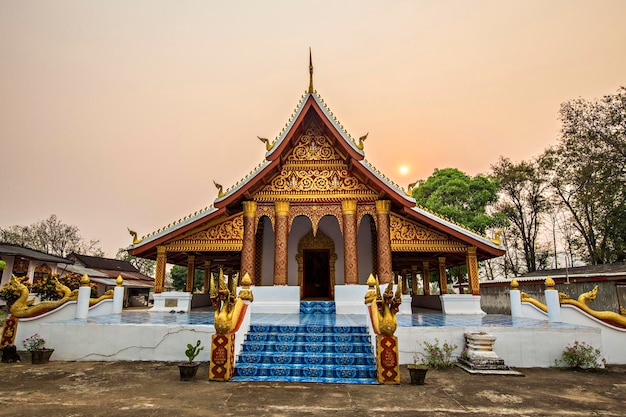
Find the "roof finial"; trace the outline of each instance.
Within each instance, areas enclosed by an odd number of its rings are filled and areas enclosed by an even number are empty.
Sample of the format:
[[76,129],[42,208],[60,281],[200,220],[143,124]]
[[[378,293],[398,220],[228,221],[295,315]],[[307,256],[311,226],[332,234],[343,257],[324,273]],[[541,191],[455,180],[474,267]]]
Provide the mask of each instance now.
[[310,94],[314,93],[313,80],[313,70],[312,57],[311,48],[309,48],[309,68],[310,80],[308,92]]

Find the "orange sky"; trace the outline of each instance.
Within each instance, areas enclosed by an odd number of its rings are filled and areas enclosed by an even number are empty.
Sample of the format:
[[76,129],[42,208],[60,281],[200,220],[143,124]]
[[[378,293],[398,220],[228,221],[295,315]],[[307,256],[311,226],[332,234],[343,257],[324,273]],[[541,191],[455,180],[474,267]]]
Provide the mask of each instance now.
[[[143,235],[210,204],[216,196],[213,179],[229,188],[263,160],[264,146],[255,136],[277,137],[308,85],[308,46],[313,48],[316,88],[353,138],[370,132],[365,149],[367,159],[401,186],[429,176],[435,168],[455,167],[471,174],[487,173],[500,154],[520,161],[537,155],[557,140],[559,103],[579,97],[591,99],[616,92],[620,85],[626,85],[626,1],[258,1],[0,1],[0,189],[2,193],[0,227],[29,224],[55,214],[65,223],[78,225],[85,239],[98,239],[109,257],[131,241],[126,226]],[[405,164],[409,172],[403,175],[398,169]]]

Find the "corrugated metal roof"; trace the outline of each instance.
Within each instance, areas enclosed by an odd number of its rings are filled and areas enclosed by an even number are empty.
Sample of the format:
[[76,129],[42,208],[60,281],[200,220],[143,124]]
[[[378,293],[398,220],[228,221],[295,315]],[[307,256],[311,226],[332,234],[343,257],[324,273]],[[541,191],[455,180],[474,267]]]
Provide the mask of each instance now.
[[20,256],[25,258],[47,262],[60,263],[70,263],[71,261],[67,259],[53,255],[48,254],[40,251],[28,248],[22,246],[4,243],[0,243],[0,255],[16,256]]

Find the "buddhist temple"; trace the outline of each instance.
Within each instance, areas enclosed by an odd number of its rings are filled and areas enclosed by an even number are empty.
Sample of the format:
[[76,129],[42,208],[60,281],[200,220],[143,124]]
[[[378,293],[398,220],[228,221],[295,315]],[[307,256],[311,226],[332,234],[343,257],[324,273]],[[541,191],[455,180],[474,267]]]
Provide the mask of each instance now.
[[[475,296],[479,295],[478,262],[505,254],[499,241],[479,234],[416,205],[410,187],[406,190],[391,181],[365,159],[367,134],[355,140],[343,127],[313,85],[313,64],[309,60],[309,85],[281,133],[273,140],[259,138],[266,148],[265,159],[244,178],[227,190],[215,182],[218,194],[211,206],[192,214],[140,239],[136,237],[129,249],[131,255],[156,260],[155,297],[163,291],[166,263],[188,266],[187,291],[191,291],[194,270],[204,269],[207,282],[211,272],[221,268],[228,274],[249,275],[255,287],[288,287],[297,289],[299,300],[335,300],[337,289],[365,284],[370,274],[378,275],[381,285],[402,276],[405,291],[417,296],[417,279],[428,280],[431,272],[438,273],[441,295],[447,292],[446,268],[467,265],[469,292]],[[423,286],[423,295],[429,295],[429,284]],[[362,303],[362,291],[357,300]]]

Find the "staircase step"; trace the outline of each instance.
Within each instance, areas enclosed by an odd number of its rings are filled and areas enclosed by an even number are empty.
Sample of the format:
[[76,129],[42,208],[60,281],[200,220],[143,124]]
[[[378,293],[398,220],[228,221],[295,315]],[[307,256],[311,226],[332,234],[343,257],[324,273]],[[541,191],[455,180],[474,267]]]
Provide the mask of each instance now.
[[283,365],[269,364],[241,364],[235,367],[234,376],[251,377],[263,377],[286,378],[294,377],[299,378],[346,378],[351,379],[376,378],[376,370],[375,366],[356,365],[348,366],[326,365],[296,364]]
[[278,365],[285,364],[324,364],[336,366],[361,365],[375,366],[375,359],[372,353],[348,354],[338,354],[334,353],[320,354],[314,354],[296,355],[290,352],[286,353],[274,353],[270,355],[264,353],[246,352],[238,355],[238,363],[245,364],[258,364],[262,363]]
[[320,333],[343,334],[370,334],[365,326],[338,326],[323,324],[287,325],[255,324],[251,324],[249,332],[254,333]]
[[242,352],[261,352],[270,353],[281,352],[285,353],[289,352],[294,354],[299,353],[368,353],[372,354],[372,348],[371,344],[360,344],[324,342],[311,343],[303,342],[299,343],[295,342],[278,343],[266,342],[256,342],[246,341],[242,346]]
[[335,303],[331,301],[314,302],[316,301],[310,302],[305,301],[300,303],[300,310],[301,314],[336,314]]
[[251,332],[246,335],[246,341],[255,342],[286,343],[323,343],[327,342],[342,343],[355,343],[370,344],[370,335],[365,333],[306,333],[265,333]]

